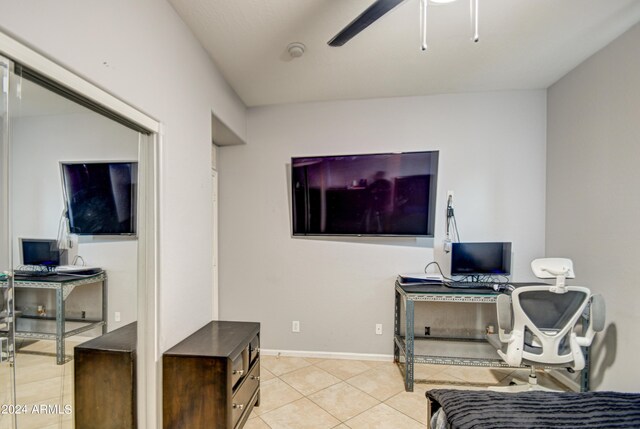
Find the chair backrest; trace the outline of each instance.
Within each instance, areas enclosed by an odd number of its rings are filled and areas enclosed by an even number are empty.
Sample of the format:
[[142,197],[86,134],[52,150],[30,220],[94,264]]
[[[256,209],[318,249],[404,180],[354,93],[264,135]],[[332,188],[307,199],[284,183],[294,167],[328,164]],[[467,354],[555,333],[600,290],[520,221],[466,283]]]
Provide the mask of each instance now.
[[584,358],[574,329],[590,302],[591,294],[588,288],[577,286],[566,286],[561,294],[552,286],[527,286],[513,290],[511,297],[513,320],[512,336],[514,333],[522,343],[518,349],[519,359],[529,363],[534,363],[550,365],[564,365],[580,369],[584,368]]
[[[541,278],[556,278],[556,284],[519,287],[514,290],[510,297],[500,296],[497,301],[499,336],[500,342],[507,346],[506,351],[498,350],[499,355],[510,365],[518,366],[522,363],[572,367],[577,370],[584,368],[585,362],[581,347],[589,346],[596,332],[604,329],[605,306],[601,295],[592,296],[589,288],[578,286],[566,286],[565,279],[574,277],[572,260],[563,258],[535,259],[531,265],[534,273]],[[584,334],[578,335],[575,328],[589,305],[588,325],[582,327]]]

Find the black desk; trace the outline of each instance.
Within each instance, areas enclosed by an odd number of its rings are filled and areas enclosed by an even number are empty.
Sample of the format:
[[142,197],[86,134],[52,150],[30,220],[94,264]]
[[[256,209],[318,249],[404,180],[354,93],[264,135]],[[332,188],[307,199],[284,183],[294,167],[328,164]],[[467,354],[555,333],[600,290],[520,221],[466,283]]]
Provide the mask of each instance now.
[[[496,299],[501,294],[490,289],[460,289],[446,287],[438,284],[430,285],[416,284],[402,285],[396,280],[395,289],[394,347],[394,362],[400,365],[404,364],[405,386],[405,391],[413,391],[414,379],[414,364],[418,363],[467,366],[498,367],[510,367],[499,356],[494,348],[483,338],[437,337],[416,337],[414,331],[414,302],[444,302],[466,304],[488,304],[495,305]],[[589,360],[588,348],[585,352],[586,365],[581,374],[581,391],[588,391],[589,385]],[[404,303],[405,310],[404,337],[401,332],[402,324],[402,307]],[[539,285],[545,283],[511,283],[516,287],[531,285]],[[434,347],[443,345],[447,347]]]

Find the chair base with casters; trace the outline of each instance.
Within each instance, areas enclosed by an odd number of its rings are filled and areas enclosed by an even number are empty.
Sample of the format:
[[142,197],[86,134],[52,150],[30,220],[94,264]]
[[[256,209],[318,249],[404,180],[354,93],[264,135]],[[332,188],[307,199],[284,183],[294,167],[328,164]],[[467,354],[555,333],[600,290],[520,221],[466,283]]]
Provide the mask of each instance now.
[[[499,392],[511,392],[513,393],[527,391],[558,391],[558,390],[545,387],[538,383],[538,377],[536,373],[536,366],[532,364],[529,364],[529,370],[530,370],[527,381],[523,381],[513,378],[508,386],[489,386],[487,390]],[[497,349],[500,349],[503,345],[500,340],[498,334],[491,334],[487,336],[487,341]],[[564,369],[564,367],[558,367],[558,369]],[[527,361],[522,364],[528,365]]]
[[514,393],[528,391],[557,391],[556,389],[552,389],[538,384],[538,379],[535,367],[531,365],[527,383],[519,380],[512,380],[508,386],[491,386],[487,389],[491,391],[502,392],[510,392]]

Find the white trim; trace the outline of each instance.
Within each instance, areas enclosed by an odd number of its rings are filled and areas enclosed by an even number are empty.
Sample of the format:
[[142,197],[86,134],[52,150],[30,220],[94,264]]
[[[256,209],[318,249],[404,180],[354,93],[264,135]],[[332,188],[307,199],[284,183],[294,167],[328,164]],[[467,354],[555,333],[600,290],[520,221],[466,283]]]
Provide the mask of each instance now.
[[[211,172],[212,178],[212,257],[212,302],[212,320],[219,320],[219,278],[218,274],[219,270],[219,264],[218,245],[219,241],[218,237],[219,233],[219,223],[218,218],[219,214],[218,207],[219,196],[218,189],[218,174],[212,162],[212,168]],[[216,146],[212,144],[212,150],[216,151]]]
[[0,53],[21,64],[39,72],[56,82],[77,92],[83,96],[132,121],[153,133],[157,133],[159,128],[159,122],[78,75],[73,73],[30,48],[18,42],[0,31]]
[[158,370],[159,365],[158,334],[158,287],[159,283],[158,274],[158,218],[159,190],[158,182],[159,168],[158,158],[160,134],[153,134],[150,136],[140,135],[139,156],[139,173],[142,177],[140,191],[145,197],[140,209],[141,214],[139,228],[138,257],[138,297],[137,302],[138,336],[137,385],[144,387],[137,389],[138,408],[137,413],[139,427],[158,427],[158,384],[160,377]]
[[275,356],[296,357],[309,358],[332,359],[354,360],[373,361],[379,361],[392,362],[394,358],[393,355],[379,354],[348,353],[342,352],[303,351],[266,349],[260,348],[260,353],[266,356]]

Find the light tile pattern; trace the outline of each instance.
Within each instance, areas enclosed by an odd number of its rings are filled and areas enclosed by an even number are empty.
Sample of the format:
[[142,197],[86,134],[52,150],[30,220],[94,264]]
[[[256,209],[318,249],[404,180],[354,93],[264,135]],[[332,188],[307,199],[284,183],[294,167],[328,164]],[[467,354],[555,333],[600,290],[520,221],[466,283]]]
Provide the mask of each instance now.
[[[27,412],[17,416],[17,424],[20,429],[73,429],[74,425],[73,416],[73,360],[63,365],[56,365],[54,341],[18,341],[19,346],[15,364],[16,398],[16,404],[26,408]],[[74,347],[87,339],[78,341],[67,339],[66,344],[66,354],[72,355]]]
[[331,410],[331,413],[341,421],[345,421],[357,415],[378,404],[378,400],[354,387],[344,382],[339,383],[309,396],[311,400],[326,410]]
[[[246,425],[245,429],[368,429],[426,428],[426,391],[435,388],[485,389],[487,385],[507,385],[512,378],[526,381],[528,370],[521,370],[429,365],[414,365],[416,379],[429,380],[429,384],[414,384],[414,392],[405,392],[402,372],[391,362],[261,356],[261,405],[255,408]],[[55,353],[55,344],[51,341],[39,341],[22,348],[18,353],[16,367],[17,403],[27,405],[30,410],[35,406],[44,405],[62,410],[65,405],[73,405],[73,361],[57,366],[53,355],[45,356],[24,352]],[[30,413],[18,416],[19,429],[74,429],[73,414]],[[545,386],[561,390],[560,386],[544,373],[540,373],[538,382]],[[67,354],[72,354],[75,342],[67,340]],[[10,427],[10,422],[2,418],[0,428]]]
[[303,398],[271,412],[264,414],[262,418],[270,428],[295,429],[330,429],[338,425],[341,422],[307,398]]
[[284,374],[280,378],[285,382],[304,395],[309,395],[339,382],[340,380],[327,372],[315,366],[309,366]]
[[[528,370],[495,369],[491,368],[428,365],[414,365],[416,379],[429,380],[429,384],[414,384],[414,392],[405,392],[402,372],[397,365],[389,362],[262,356],[261,406],[255,408],[245,426],[246,429],[399,429],[426,429],[426,390],[437,388],[483,389],[490,385],[506,385],[514,378],[526,380]],[[563,389],[542,372],[539,376],[539,384],[556,389]]]

